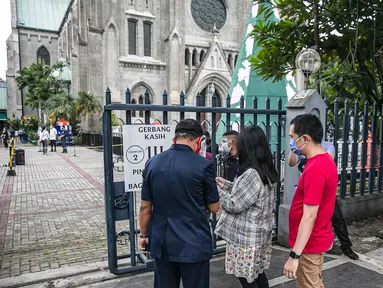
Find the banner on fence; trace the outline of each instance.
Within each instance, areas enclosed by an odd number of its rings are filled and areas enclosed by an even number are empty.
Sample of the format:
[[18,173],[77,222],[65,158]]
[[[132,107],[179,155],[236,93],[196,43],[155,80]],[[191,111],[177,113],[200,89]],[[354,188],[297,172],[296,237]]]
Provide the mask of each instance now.
[[175,127],[174,125],[124,125],[123,130],[124,169],[125,185],[125,191],[140,191],[142,187],[142,174],[147,160],[156,155],[166,150],[171,146],[174,135]]

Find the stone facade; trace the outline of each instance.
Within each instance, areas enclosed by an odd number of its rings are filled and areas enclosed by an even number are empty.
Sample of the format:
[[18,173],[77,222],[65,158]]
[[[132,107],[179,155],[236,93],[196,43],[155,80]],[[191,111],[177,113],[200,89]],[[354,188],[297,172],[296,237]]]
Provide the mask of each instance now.
[[8,99],[8,118],[16,117],[21,118],[22,114],[22,108],[24,108],[24,115],[33,115],[37,113],[37,111],[33,111],[27,106],[22,107],[22,98],[25,102],[25,97],[22,97],[27,93],[27,89],[21,92],[17,87],[16,80],[17,72],[23,68],[28,66],[37,61],[37,53],[40,48],[44,47],[48,50],[51,64],[58,62],[58,55],[57,46],[59,35],[54,31],[46,31],[23,28],[17,25],[16,6],[16,0],[11,0],[11,9],[12,33],[9,37],[6,43],[7,47],[7,59],[8,67],[6,74]]
[[[242,40],[252,1],[234,0],[206,0],[202,1],[188,0],[74,0],[60,34],[58,50],[59,56],[66,59],[72,70],[72,91],[75,95],[80,90],[91,90],[103,102],[105,87],[111,87],[113,103],[125,103],[125,91],[128,86],[131,90],[133,103],[142,103],[145,89],[150,90],[150,103],[162,104],[162,93],[165,88],[169,95],[169,104],[178,104],[180,91],[186,92],[186,105],[195,105],[197,92],[209,93],[207,87],[213,82],[222,104],[228,91],[236,57]],[[222,27],[221,30],[207,31],[200,27],[201,19],[192,16],[199,10],[210,9],[210,5],[220,5],[226,9],[226,19],[217,18],[216,27]],[[144,35],[145,25],[150,27],[149,40],[148,35]],[[160,115],[152,115],[152,118],[161,118]],[[204,105],[210,105],[207,99]],[[138,112],[133,116],[140,117]],[[150,45],[146,45],[145,41],[149,41]],[[197,9],[192,9],[194,4]]]
[[[186,95],[185,101],[187,105],[195,105],[197,92],[204,93],[204,105],[209,105],[209,97],[213,86],[220,98],[218,103],[223,103],[228,91],[237,53],[240,47],[252,2],[240,0],[103,0],[73,0],[57,35],[47,33],[20,30],[20,37],[16,28],[7,43],[16,56],[12,58],[9,50],[9,78],[14,77],[15,72],[20,66],[17,46],[20,42],[21,67],[25,67],[36,58],[36,50],[43,44],[51,54],[51,63],[61,57],[67,60],[72,72],[72,92],[74,96],[80,91],[92,91],[103,104],[105,87],[111,87],[113,103],[125,103],[125,91],[128,86],[132,94],[132,102],[141,103],[145,89],[150,90],[150,103],[162,104],[162,92],[166,89],[169,95],[169,104],[178,104],[180,91],[184,91]],[[20,111],[21,96],[17,95],[18,103],[15,107]],[[161,118],[153,114],[151,118]],[[219,11],[216,16],[212,11]]]

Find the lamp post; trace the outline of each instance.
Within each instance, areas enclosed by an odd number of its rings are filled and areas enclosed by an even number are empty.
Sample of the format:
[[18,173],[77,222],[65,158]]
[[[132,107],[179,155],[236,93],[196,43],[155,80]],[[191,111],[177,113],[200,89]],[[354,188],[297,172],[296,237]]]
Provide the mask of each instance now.
[[305,89],[309,89],[309,76],[313,73],[317,72],[319,69],[321,65],[321,59],[319,54],[316,50],[308,48],[303,48],[298,54],[296,58],[296,66],[298,70],[299,70],[304,74],[305,78]]

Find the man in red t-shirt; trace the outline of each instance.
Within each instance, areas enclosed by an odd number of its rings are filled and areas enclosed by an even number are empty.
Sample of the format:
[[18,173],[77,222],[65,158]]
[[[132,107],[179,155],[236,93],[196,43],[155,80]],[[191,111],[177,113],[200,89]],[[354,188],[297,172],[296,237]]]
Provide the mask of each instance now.
[[335,163],[325,150],[321,147],[321,143],[323,136],[323,127],[318,117],[310,114],[298,115],[290,122],[290,147],[293,152],[298,155],[304,155],[307,159],[307,163],[303,172],[299,180],[290,210],[289,221],[289,245],[292,249],[289,258],[284,267],[284,274],[291,279],[296,279],[298,288],[304,288],[308,287],[319,288],[323,288],[322,278],[323,254],[331,248],[334,240],[331,220],[334,210],[338,180],[338,175]]

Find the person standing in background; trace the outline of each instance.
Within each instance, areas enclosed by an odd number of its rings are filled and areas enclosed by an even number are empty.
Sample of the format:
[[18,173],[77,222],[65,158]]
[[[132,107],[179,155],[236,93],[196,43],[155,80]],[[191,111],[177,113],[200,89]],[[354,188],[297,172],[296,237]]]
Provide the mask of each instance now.
[[38,144],[39,148],[38,152],[42,152],[42,129],[41,125],[38,129],[37,136]]
[[67,142],[69,139],[69,133],[68,126],[62,126],[61,136],[60,137],[63,149],[62,153],[68,153],[67,150]]
[[20,143],[19,138],[19,131],[18,130],[14,130],[15,134],[15,142],[16,144]]
[[238,174],[240,166],[238,162],[237,150],[236,143],[236,139],[239,133],[235,130],[231,130],[224,133],[222,139],[221,145],[221,149],[223,153],[223,163],[224,169],[223,178],[231,182],[233,182],[235,178]]
[[41,139],[43,147],[43,155],[47,155],[48,145],[49,133],[46,129],[45,127],[46,126],[42,127],[42,135]]
[[8,132],[6,128],[4,128],[1,136],[3,140],[3,142],[5,149],[8,149],[8,142],[9,136]]
[[[56,128],[52,125],[50,127],[49,135],[50,133],[49,140],[50,138],[51,152],[55,152],[56,152],[56,148],[57,132]],[[54,147],[54,151],[53,150]]]

